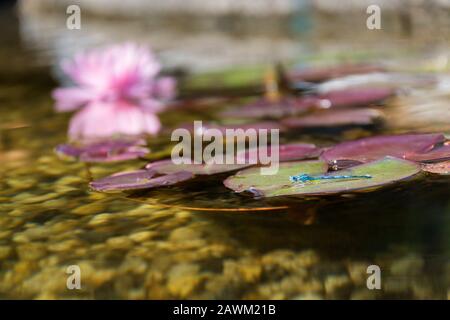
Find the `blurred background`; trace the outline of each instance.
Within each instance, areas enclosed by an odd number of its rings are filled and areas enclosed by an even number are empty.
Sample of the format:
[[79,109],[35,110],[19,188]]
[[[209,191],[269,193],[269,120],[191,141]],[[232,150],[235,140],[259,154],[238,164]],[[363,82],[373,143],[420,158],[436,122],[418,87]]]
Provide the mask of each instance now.
[[[327,0],[249,0],[243,1],[221,0],[213,1],[191,0],[144,1],[96,0],[35,0],[31,1],[19,1],[17,5],[17,15],[20,37],[25,47],[38,53],[42,63],[51,63],[80,49],[105,43],[131,39],[149,43],[159,54],[168,67],[182,67],[192,70],[216,69],[232,65],[265,63],[280,60],[298,59],[303,56],[337,55],[341,59],[358,54],[382,58],[382,53],[397,51],[404,61],[418,54],[424,55],[439,64],[445,64],[448,58],[448,42],[450,30],[450,0],[348,0],[335,1]],[[70,4],[79,4],[81,11],[81,30],[69,30],[65,27],[66,9]],[[381,12],[381,30],[370,30],[366,28],[367,7],[373,4],[379,5]]]

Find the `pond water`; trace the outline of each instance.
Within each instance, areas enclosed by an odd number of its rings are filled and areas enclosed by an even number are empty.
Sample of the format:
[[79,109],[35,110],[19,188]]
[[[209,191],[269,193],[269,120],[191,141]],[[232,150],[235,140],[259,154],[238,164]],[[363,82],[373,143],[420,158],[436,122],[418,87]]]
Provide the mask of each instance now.
[[[121,164],[89,165],[61,160],[54,153],[55,146],[66,141],[68,115],[54,113],[50,92],[56,86],[54,62],[61,56],[56,42],[45,43],[42,38],[31,40],[24,35],[24,27],[32,18],[22,17],[20,34],[19,22],[8,13],[3,12],[5,46],[0,55],[0,298],[166,299],[170,298],[217,299],[300,299],[304,298],[351,299],[379,298],[444,299],[450,296],[450,205],[448,177],[432,177],[401,183],[375,192],[338,196],[261,200],[233,193],[221,184],[224,177],[202,178],[174,187],[136,193],[104,194],[89,190],[88,181],[123,170],[141,168],[147,161],[137,160]],[[333,28],[319,24],[308,33],[268,35],[265,43],[284,43],[287,53],[275,56],[305,63],[382,59],[392,61],[399,68],[411,70],[449,53],[441,40],[431,43],[397,32],[392,35],[383,34],[385,49],[367,40],[362,31],[360,44],[344,33],[340,38],[330,37]],[[325,131],[310,131],[282,137],[283,141],[313,142],[324,145],[377,133],[404,132],[414,130],[450,133],[448,96],[423,93],[389,102],[385,107],[392,120],[387,127],[367,129],[353,128]],[[248,57],[239,61],[239,55],[217,60],[214,66],[203,65],[205,51],[188,57],[176,53],[176,40],[194,35],[170,34],[170,41],[157,43],[163,58],[170,65],[193,63],[195,71],[248,62]],[[203,111],[197,113],[188,111],[161,116],[166,127],[201,116],[207,118]],[[367,290],[367,267],[373,263],[381,267],[381,290]],[[77,264],[81,269],[81,290],[68,290],[66,268]],[[168,136],[150,141],[152,150],[164,150]],[[246,40],[235,36],[227,45],[241,50]],[[151,27],[142,22],[138,41]],[[436,102],[432,111],[428,96]],[[106,29],[114,23],[102,21]],[[126,35],[134,41],[134,32]],[[349,54],[349,48],[361,49]],[[264,63],[268,58],[264,56],[258,61]]]

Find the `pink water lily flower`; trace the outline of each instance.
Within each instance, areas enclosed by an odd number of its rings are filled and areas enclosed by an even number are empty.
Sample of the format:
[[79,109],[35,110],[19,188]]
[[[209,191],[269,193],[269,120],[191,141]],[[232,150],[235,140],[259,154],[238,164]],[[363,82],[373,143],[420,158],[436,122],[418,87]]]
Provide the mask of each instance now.
[[155,134],[161,129],[159,118],[154,114],[164,109],[165,103],[175,96],[175,80],[170,77],[158,77],[161,67],[159,63],[148,48],[131,43],[126,43],[101,49],[96,49],[78,54],[71,60],[62,61],[62,69],[71,79],[75,83],[73,87],[58,88],[53,91],[53,96],[56,101],[55,109],[61,112],[79,110],[71,120],[69,128],[69,136],[73,139],[106,137],[119,134],[128,135]]

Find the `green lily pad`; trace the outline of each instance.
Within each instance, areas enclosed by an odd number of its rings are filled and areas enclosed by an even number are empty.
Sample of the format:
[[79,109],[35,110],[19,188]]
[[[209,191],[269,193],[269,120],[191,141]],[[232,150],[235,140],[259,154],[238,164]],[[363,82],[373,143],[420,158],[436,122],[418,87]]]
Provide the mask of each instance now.
[[249,191],[258,196],[267,197],[271,197],[291,195],[318,195],[331,194],[376,188],[398,181],[408,178],[416,174],[421,171],[420,166],[412,162],[391,157],[386,158],[372,162],[356,166],[349,169],[332,172],[326,175],[368,175],[372,178],[336,179],[318,180],[308,181],[304,183],[292,183],[289,178],[294,175],[307,174],[311,176],[325,175],[329,167],[325,161],[302,161],[281,163],[277,174],[272,176],[262,175],[259,167],[254,167],[244,170],[238,172],[224,181],[225,186],[237,192]]
[[218,87],[237,87],[250,84],[259,84],[264,74],[266,67],[261,65],[257,66],[243,67],[237,68],[233,68],[221,71],[216,71],[192,75],[184,86],[189,89],[209,88],[213,82]]

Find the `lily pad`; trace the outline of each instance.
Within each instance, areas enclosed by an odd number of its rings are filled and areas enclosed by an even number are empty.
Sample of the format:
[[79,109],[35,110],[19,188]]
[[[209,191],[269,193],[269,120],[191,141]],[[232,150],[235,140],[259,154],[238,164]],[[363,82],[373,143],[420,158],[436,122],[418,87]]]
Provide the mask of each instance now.
[[154,171],[160,174],[171,174],[176,173],[182,171],[186,171],[191,173],[195,175],[209,175],[232,171],[244,168],[250,165],[248,164],[193,164],[176,164],[171,160],[163,160],[147,164],[146,169],[149,170]]
[[351,75],[332,79],[317,85],[316,90],[320,93],[324,93],[337,90],[355,89],[358,88],[369,87],[374,88],[374,87],[395,89],[400,88],[422,88],[436,84],[436,76],[429,74],[392,73],[380,72],[374,72],[374,73]]
[[353,167],[351,169],[336,171],[327,174],[331,176],[336,175],[368,175],[372,178],[336,179],[318,180],[308,181],[304,183],[294,183],[290,181],[290,176],[301,174],[307,174],[313,176],[326,174],[328,167],[327,163],[323,161],[311,161],[291,162],[281,163],[277,174],[272,176],[265,176],[260,174],[260,168],[256,167],[240,171],[224,181],[225,186],[237,192],[248,191],[258,196],[267,197],[271,197],[293,195],[319,195],[332,194],[377,188],[388,184],[408,178],[420,172],[420,167],[415,163],[400,159],[389,157],[373,162]]
[[411,154],[408,158],[415,161],[421,162],[436,161],[440,161],[450,159],[450,145],[446,144],[436,146],[431,150],[424,153],[421,153]]
[[432,151],[434,146],[441,144],[445,141],[445,137],[441,134],[412,134],[408,135],[381,136],[365,138],[353,141],[344,142],[330,148],[323,153],[321,157],[329,163],[332,163],[338,160],[354,160],[362,162],[367,162],[383,158],[389,156],[411,160],[415,160],[419,158],[422,160],[440,158],[448,152],[447,148],[441,151]]
[[156,187],[173,185],[173,184],[193,178],[193,174],[189,172],[183,171],[155,177],[156,172],[151,170],[136,170],[138,171],[127,172],[115,174],[89,183],[91,188],[98,191],[119,191],[124,190],[147,189]]
[[294,98],[284,98],[278,101],[271,101],[264,99],[260,99],[252,103],[243,106],[232,108],[221,113],[222,117],[243,118],[280,118],[286,116],[302,113],[307,111],[315,106],[318,101],[316,97]]
[[333,110],[317,112],[302,117],[285,119],[280,122],[287,128],[300,128],[323,127],[329,127],[353,125],[368,125],[373,124],[376,119],[380,119],[384,115],[380,111],[373,109],[351,109],[347,110]]
[[[322,149],[313,144],[299,143],[293,143],[291,144],[284,144],[279,146],[279,161],[282,162],[294,160],[299,160],[315,158],[319,156],[322,151]],[[250,159],[259,159],[259,152],[270,157],[271,155],[271,149],[269,146],[268,150],[259,148],[252,149],[242,152],[238,152],[236,158],[239,161],[248,163]]]
[[328,67],[316,68],[306,68],[292,71],[289,75],[289,78],[293,81],[302,81],[319,82],[327,80],[333,78],[340,77],[353,74],[362,74],[374,72],[384,71],[384,68],[375,65],[361,64],[354,64],[352,65],[340,65]]
[[[184,171],[190,172],[195,175],[212,175],[241,169],[259,163],[259,153],[271,158],[271,149],[269,146],[268,150],[259,148],[252,149],[248,150],[238,151],[234,160],[234,164],[216,164],[212,163],[208,164],[202,163],[204,164],[176,164],[171,160],[163,160],[147,164],[146,169],[162,174],[169,174]],[[313,144],[299,143],[293,144],[285,144],[279,146],[279,157],[278,161],[282,162],[294,160],[317,158],[323,150]]]
[[423,164],[422,166],[422,170],[431,173],[445,175],[450,175],[450,161],[443,161],[445,162],[440,162],[428,164]]
[[[394,90],[387,88],[362,88],[358,89],[352,89],[332,91],[318,96],[321,100],[321,105],[325,106],[329,105],[330,108],[363,106],[371,104],[380,102],[388,98],[394,94]],[[328,101],[329,103],[325,102]]]
[[145,141],[141,140],[109,140],[107,141],[100,141],[87,144],[74,145],[68,144],[63,144],[56,147],[56,153],[62,156],[73,158],[76,158],[81,161],[86,162],[110,162],[130,160],[142,157],[149,153],[150,151],[145,145]]
[[306,113],[313,110],[328,109],[347,107],[356,107],[368,105],[382,101],[394,94],[394,90],[387,88],[364,88],[362,89],[354,89],[335,91],[320,95],[312,95],[300,97],[295,97],[285,98],[275,102],[262,99],[250,104],[238,107],[222,112],[221,115],[225,117],[248,118],[278,118]]

